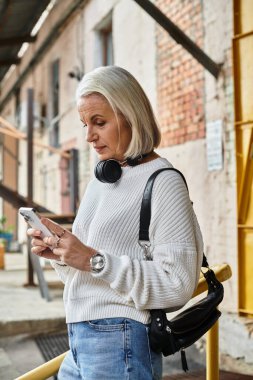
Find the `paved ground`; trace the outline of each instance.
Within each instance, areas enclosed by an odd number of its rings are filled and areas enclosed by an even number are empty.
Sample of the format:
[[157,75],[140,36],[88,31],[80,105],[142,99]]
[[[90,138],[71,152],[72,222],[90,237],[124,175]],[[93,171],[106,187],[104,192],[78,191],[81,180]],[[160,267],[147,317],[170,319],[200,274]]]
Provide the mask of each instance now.
[[[27,287],[23,285],[27,283],[26,258],[21,254],[10,253],[5,255],[5,270],[0,270],[0,293],[1,297],[0,308],[0,380],[12,380],[32,369],[44,363],[44,359],[36,343],[34,338],[43,332],[49,333],[55,331],[65,331],[65,318],[62,297],[63,288],[54,271],[50,269],[45,269],[43,273],[49,285],[49,289],[52,299],[49,303],[41,297],[39,287]],[[190,373],[186,375],[182,372],[180,359],[180,355],[175,355],[164,359],[164,380],[181,379],[205,379],[204,367],[205,359],[204,353],[200,353],[194,346],[187,350],[187,356]],[[221,372],[220,380],[248,380],[253,379],[253,377],[233,374],[225,372]]]
[[[205,371],[199,371],[194,373],[186,374],[181,374],[169,376],[165,376],[162,380],[188,380],[192,379],[199,380],[205,380],[206,376]],[[220,380],[252,380],[253,377],[248,375],[244,375],[232,373],[230,372],[220,371]]]
[[[43,272],[46,279],[50,286],[49,291],[53,301],[48,302],[42,298],[39,287],[28,287],[24,285],[27,283],[26,258],[23,254],[18,254],[11,253],[5,255],[5,270],[0,270],[0,292],[1,296],[0,309],[0,380],[11,380],[44,363],[45,361],[35,342],[34,337],[44,332],[59,331],[65,330],[65,316],[62,298],[63,288],[54,271],[46,268]],[[35,275],[35,283],[38,284],[37,279]]]
[[[63,289],[54,270],[48,269],[44,270],[44,274],[47,281],[54,287],[49,290],[52,296],[52,301],[48,302],[41,297],[39,286],[33,287],[29,287],[23,286],[27,283],[26,262],[22,254],[6,254],[5,265],[5,270],[0,271],[0,287],[1,291],[0,314],[0,337],[6,335],[16,335],[19,333],[31,333],[42,332],[48,329],[58,328],[64,326],[65,317],[62,299],[62,293]],[[37,283],[36,276],[34,281]]]

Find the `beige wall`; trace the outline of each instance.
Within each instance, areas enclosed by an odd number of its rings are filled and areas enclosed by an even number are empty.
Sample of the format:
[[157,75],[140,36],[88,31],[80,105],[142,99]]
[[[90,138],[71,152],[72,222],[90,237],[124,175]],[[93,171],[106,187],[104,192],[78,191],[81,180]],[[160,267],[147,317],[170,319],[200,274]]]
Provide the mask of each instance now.
[[214,252],[219,257],[221,262],[225,261],[231,265],[233,273],[232,279],[225,285],[227,290],[224,305],[228,305],[229,309],[234,311],[238,311],[238,268],[237,257],[238,253],[237,244],[237,217],[236,184],[235,141],[233,99],[232,58],[233,16],[233,0],[221,2],[217,0],[203,2],[203,13],[206,21],[205,26],[205,51],[218,63],[223,63],[222,71],[218,82],[205,71],[205,112],[206,122],[222,119],[223,127],[223,136],[224,164],[222,170],[208,173],[208,182],[210,185],[208,193],[210,213],[209,219],[210,227],[206,226],[205,231],[208,241],[210,254]]
[[[77,81],[69,77],[68,73],[77,67],[82,68],[86,72],[96,67],[101,53],[98,48],[98,38],[97,27],[110,13],[112,18],[114,51],[114,63],[129,69],[140,81],[150,97],[155,108],[156,106],[155,43],[154,22],[134,2],[126,0],[96,0],[85,2],[62,29],[58,38],[50,44],[46,52],[30,72],[21,85],[21,104],[24,110],[27,106],[27,88],[34,88],[34,97],[35,115],[39,114],[39,105],[45,103],[50,114],[50,70],[52,62],[56,59],[60,59],[60,142],[63,147],[79,149],[79,160],[80,195],[82,195],[88,180],[93,173],[93,168],[97,158],[89,149],[85,140],[85,135],[75,107],[75,92]],[[46,150],[34,146],[34,200],[56,213],[61,213],[60,186],[60,173],[59,168],[60,156],[56,154],[51,154]],[[30,45],[21,62],[4,83],[1,99],[3,98],[32,59],[57,22],[73,3],[69,0],[65,0],[58,3],[44,23],[35,43]],[[19,159],[21,163],[19,170],[19,191],[22,195],[26,195],[26,142],[20,142]],[[49,144],[48,127],[44,127],[44,132],[37,128],[34,132],[34,137],[44,144]],[[13,98],[5,107],[3,114],[14,124],[14,103]],[[34,126],[39,127],[40,122],[36,121]],[[147,41],[149,45],[149,52],[146,51]]]
[[234,220],[235,216],[235,206],[232,202],[234,194],[233,188],[228,187],[224,180],[223,171],[218,172],[208,173],[207,169],[206,148],[205,140],[198,140],[181,145],[157,150],[159,154],[165,157],[178,169],[184,174],[189,188],[190,197],[202,231],[204,241],[205,251],[210,265],[213,266],[226,262],[230,264],[232,268],[234,277],[229,282],[224,283],[225,289],[225,298],[221,309],[229,311],[236,311],[237,303],[237,281],[235,273],[237,272],[236,249],[236,225]]

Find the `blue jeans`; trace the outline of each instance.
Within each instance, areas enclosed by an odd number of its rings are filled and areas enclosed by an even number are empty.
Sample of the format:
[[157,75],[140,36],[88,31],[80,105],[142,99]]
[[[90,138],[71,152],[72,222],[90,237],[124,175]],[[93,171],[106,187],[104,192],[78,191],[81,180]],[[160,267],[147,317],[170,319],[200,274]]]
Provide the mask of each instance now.
[[162,377],[162,355],[155,353],[150,349],[148,335],[149,326],[133,320],[124,318],[110,318],[85,322],[74,323],[68,324],[68,329],[70,349],[61,366],[58,375],[58,380],[133,380],[160,380]]

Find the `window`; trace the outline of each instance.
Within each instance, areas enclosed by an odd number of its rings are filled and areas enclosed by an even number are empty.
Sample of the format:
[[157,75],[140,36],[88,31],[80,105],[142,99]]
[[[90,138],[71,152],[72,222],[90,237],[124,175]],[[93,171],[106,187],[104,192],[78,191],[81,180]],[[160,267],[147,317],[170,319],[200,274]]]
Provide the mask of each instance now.
[[17,88],[15,92],[15,122],[18,129],[20,126],[21,112],[20,95],[20,88]]
[[95,29],[96,33],[95,66],[102,66],[113,65],[114,62],[113,57],[113,40],[112,19],[112,15],[111,13],[105,17],[96,27]]
[[112,24],[110,24],[108,28],[104,29],[101,30],[101,35],[102,61],[102,65],[106,66],[107,65],[112,65],[113,63],[113,52],[112,33]]

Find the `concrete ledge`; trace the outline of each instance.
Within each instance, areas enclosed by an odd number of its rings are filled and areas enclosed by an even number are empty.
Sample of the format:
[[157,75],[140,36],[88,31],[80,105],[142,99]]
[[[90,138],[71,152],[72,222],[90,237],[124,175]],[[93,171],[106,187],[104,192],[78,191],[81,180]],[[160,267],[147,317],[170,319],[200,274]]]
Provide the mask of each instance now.
[[65,318],[54,318],[52,319],[31,320],[9,321],[0,321],[0,338],[4,337],[17,335],[22,334],[37,334],[63,330],[66,329],[66,323]]

